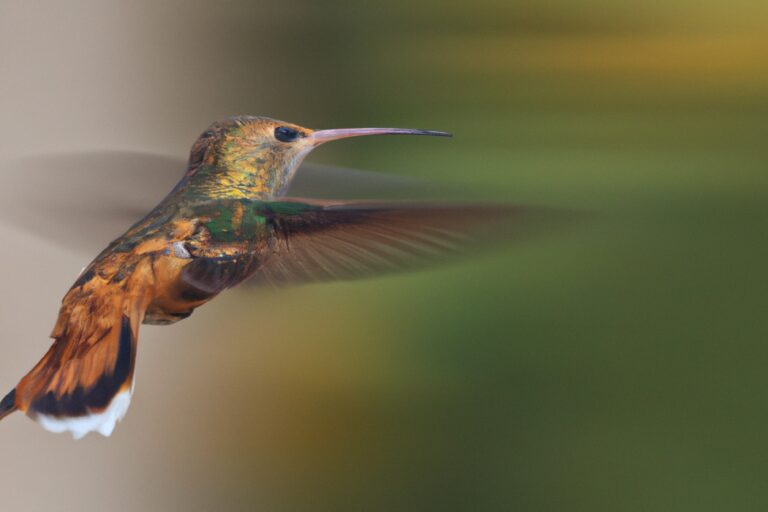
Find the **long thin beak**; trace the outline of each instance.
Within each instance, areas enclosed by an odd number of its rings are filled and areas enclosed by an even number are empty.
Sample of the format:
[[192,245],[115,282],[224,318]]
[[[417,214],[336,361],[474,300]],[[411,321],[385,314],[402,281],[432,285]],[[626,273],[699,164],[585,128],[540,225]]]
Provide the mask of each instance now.
[[375,135],[421,135],[447,137],[451,137],[452,134],[445,132],[414,129],[396,128],[354,128],[352,129],[332,129],[315,131],[310,136],[316,145],[335,140],[352,137]]

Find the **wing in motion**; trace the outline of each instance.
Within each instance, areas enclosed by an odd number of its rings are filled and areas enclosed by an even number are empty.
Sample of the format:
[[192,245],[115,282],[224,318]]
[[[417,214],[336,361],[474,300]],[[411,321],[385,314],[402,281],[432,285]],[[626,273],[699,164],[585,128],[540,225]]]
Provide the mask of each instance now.
[[[449,257],[456,257],[495,241],[504,240],[528,232],[531,224],[521,221],[544,218],[543,212],[517,207],[485,205],[475,205],[294,201],[277,202],[245,201],[245,211],[240,217],[240,226],[228,226],[224,231],[219,223],[206,225],[211,234],[203,248],[192,243],[187,246],[194,260],[183,270],[183,277],[188,284],[206,293],[215,293],[232,286],[252,274],[248,283],[282,285],[334,280],[348,280],[395,272],[417,269]],[[232,239],[231,233],[239,233],[239,239]],[[246,223],[254,226],[250,232]],[[248,243],[250,238],[259,243]]]
[[[117,234],[149,212],[177,182],[184,172],[187,162],[171,157],[139,152],[104,151],[98,152],[63,153],[22,158],[0,165],[0,220],[21,227],[67,248],[89,255],[97,252]],[[291,194],[296,196],[371,199],[421,197],[435,193],[437,185],[408,178],[373,172],[310,164],[303,164],[290,188]]]

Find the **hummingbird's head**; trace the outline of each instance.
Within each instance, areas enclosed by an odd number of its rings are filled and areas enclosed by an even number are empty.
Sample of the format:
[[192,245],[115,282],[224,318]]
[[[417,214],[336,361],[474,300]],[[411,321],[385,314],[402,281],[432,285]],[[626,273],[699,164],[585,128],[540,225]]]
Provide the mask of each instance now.
[[297,125],[265,117],[247,116],[237,116],[213,123],[197,140],[192,148],[187,174],[188,178],[199,181],[203,180],[218,191],[216,195],[234,195],[266,198],[283,195],[304,157],[314,148],[326,142],[351,137],[369,135],[389,135],[393,134],[451,136],[445,132],[395,128],[369,128],[314,130]]

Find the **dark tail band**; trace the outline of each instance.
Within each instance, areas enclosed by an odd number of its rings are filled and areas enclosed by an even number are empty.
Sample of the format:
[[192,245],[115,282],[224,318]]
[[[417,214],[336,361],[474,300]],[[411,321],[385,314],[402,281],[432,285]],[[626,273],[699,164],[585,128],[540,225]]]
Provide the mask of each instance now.
[[16,391],[14,387],[0,402],[0,419],[2,419],[6,416],[13,412],[17,409],[15,402],[16,395]]

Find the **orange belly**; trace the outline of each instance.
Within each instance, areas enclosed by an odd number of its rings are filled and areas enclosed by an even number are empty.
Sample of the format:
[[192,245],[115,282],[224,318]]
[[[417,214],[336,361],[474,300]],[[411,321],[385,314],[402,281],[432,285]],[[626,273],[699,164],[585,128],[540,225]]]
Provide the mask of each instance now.
[[182,273],[184,267],[190,263],[190,259],[166,255],[154,258],[152,265],[155,281],[153,297],[147,310],[143,323],[157,325],[165,325],[179,321],[191,315],[194,309],[204,304],[213,298],[217,294],[203,294],[183,282]]

